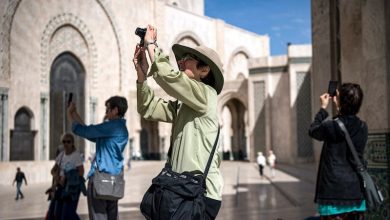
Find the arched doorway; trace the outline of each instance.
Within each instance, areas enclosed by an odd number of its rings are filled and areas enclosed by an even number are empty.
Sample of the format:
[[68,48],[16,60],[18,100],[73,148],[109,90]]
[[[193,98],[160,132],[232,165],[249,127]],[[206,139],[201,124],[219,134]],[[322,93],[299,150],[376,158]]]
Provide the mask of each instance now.
[[158,122],[153,121],[149,121],[142,118],[141,121],[141,129],[140,138],[141,154],[144,160],[160,160],[161,158],[160,148],[159,133],[158,126]]
[[20,160],[34,160],[34,139],[36,131],[31,130],[31,126],[33,117],[32,111],[24,107],[19,109],[16,113],[14,120],[15,125],[14,126],[14,130],[11,130],[11,144],[10,159],[11,161]]
[[[81,117],[84,118],[85,112],[85,69],[79,60],[72,54],[68,52],[66,52],[59,55],[54,61],[51,67],[50,76],[50,159],[55,159],[58,147],[60,143],[60,138],[63,133],[71,131],[71,125],[67,119],[66,110],[67,106],[66,102],[70,93],[73,93],[73,101],[76,103],[77,109]],[[81,139],[76,137],[76,146],[80,152],[84,152],[84,141]]]
[[247,140],[246,134],[245,115],[246,109],[242,102],[237,99],[231,99],[226,103],[222,113],[223,117],[222,119],[223,123],[223,131],[224,139],[223,143],[224,159],[243,160],[247,160],[248,156],[246,146],[246,138]]

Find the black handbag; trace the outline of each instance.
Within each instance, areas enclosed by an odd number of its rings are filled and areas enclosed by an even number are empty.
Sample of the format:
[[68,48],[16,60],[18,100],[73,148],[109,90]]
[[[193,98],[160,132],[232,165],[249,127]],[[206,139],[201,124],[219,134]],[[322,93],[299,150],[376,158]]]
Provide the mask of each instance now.
[[[206,211],[205,199],[206,189],[206,183],[205,181],[210,167],[214,153],[215,153],[220,131],[218,127],[218,133],[204,172],[202,175],[195,175],[189,172],[178,173],[173,171],[170,164],[166,162],[165,166],[159,174],[152,180],[152,184],[144,195],[140,206],[140,210],[147,220],[180,220],[184,219],[189,220],[201,220],[205,219]],[[169,152],[171,151],[172,147],[171,145]]]
[[366,166],[363,165],[358,156],[353,143],[347,130],[343,122],[337,118],[335,121],[336,121],[343,132],[345,136],[348,145],[351,151],[355,161],[357,165],[357,171],[361,179],[362,183],[364,187],[364,194],[368,210],[372,210],[377,208],[382,204],[384,199],[382,195],[380,190],[371,177],[368,172]]

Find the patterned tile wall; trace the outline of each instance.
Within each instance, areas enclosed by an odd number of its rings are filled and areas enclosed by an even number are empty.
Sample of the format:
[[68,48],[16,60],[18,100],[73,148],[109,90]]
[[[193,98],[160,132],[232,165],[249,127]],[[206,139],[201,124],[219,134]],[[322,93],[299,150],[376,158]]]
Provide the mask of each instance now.
[[390,161],[387,159],[390,158],[390,133],[383,133],[381,134],[369,134],[368,141],[365,150],[365,158],[368,164],[368,170],[374,180],[377,184],[381,191],[385,199],[384,204],[377,210],[370,212],[366,213],[366,220],[390,220],[390,202],[389,198],[390,184],[389,173],[390,175]]

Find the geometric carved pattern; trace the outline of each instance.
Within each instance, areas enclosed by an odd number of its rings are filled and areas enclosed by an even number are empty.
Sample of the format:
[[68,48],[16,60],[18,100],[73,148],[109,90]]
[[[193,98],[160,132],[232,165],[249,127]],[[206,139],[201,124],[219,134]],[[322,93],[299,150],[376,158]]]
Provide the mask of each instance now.
[[365,148],[364,156],[370,168],[385,168],[387,165],[386,144],[386,134],[370,134]]
[[69,25],[66,25],[61,27],[55,32],[51,38],[48,60],[52,62],[57,56],[65,51],[71,51],[87,68],[89,65],[89,53],[87,44],[84,39],[80,34],[74,27]]
[[297,72],[296,75],[297,97],[295,107],[296,105],[297,123],[297,137],[298,157],[301,158],[313,159],[313,147],[311,139],[307,134],[307,129],[309,128],[311,121],[311,95],[310,72]]
[[[90,31],[84,23],[76,16],[70,13],[63,13],[51,19],[44,30],[41,41],[41,83],[48,86],[48,81],[51,65],[56,56],[65,51],[64,50],[76,51],[77,55],[80,55],[80,59],[88,56],[87,60],[88,60],[92,67],[91,82],[92,89],[95,88],[97,80],[97,49]],[[68,39],[67,40],[67,36],[72,38]],[[82,34],[77,34],[77,31]],[[76,48],[80,46],[83,48]],[[87,55],[89,51],[89,56]]]
[[123,42],[120,26],[116,21],[114,14],[115,15],[110,6],[111,2],[107,0],[96,0],[103,10],[108,18],[109,22],[111,23],[111,27],[113,30],[116,42],[119,59],[119,91],[123,90],[122,89],[123,70],[125,69],[125,57],[121,55],[125,53],[121,51],[124,50],[124,40]]
[[8,79],[10,76],[10,36],[12,21],[15,14],[17,8],[21,0],[16,0],[18,1],[8,1],[6,4],[4,0],[3,3],[8,5],[5,13],[3,17],[3,20],[1,25],[0,42],[0,78],[4,79]]
[[373,212],[366,213],[365,219],[370,220],[386,220],[390,219],[390,214],[389,210],[390,204],[390,161],[387,159],[390,158],[390,133],[382,133],[380,134],[369,134],[367,143],[365,147],[365,151],[364,156],[368,163],[368,170],[375,182],[379,187],[385,199],[383,205],[378,209]]
[[[85,37],[87,44],[91,54],[92,75],[93,81],[96,77],[97,69],[97,56],[96,47],[90,33],[86,28],[85,24],[76,17],[69,13],[64,13],[52,19],[47,26],[41,41],[41,83],[47,84],[48,65],[50,65],[50,61],[47,60],[49,39],[50,35],[54,32],[53,28],[63,26],[61,25],[69,24],[73,26],[82,33],[83,37]],[[11,27],[14,15],[21,0],[15,0],[13,1],[7,1],[7,8],[3,18],[0,36],[0,78],[9,78],[10,70],[10,53],[9,49],[10,43],[10,37]],[[118,47],[119,61],[120,62],[119,67],[120,81],[122,76],[122,71],[124,68],[124,63],[122,53],[123,48],[119,45],[123,45],[123,41],[121,38],[120,30],[115,19],[114,14],[109,6],[109,2],[105,0],[96,0],[106,14],[110,22],[114,32]],[[91,87],[94,87],[95,82],[94,80]]]

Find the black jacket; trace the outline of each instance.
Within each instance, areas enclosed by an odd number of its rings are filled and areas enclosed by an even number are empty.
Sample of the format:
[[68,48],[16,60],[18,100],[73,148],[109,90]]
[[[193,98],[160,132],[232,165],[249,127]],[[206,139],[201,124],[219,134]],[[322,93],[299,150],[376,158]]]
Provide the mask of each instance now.
[[[363,189],[356,170],[356,164],[350,151],[342,131],[334,120],[325,120],[329,115],[322,107],[315,117],[314,121],[311,125],[309,131],[310,136],[320,141],[324,141],[320,161],[317,179],[315,198],[315,202],[321,204],[346,205],[359,205],[363,198]],[[349,133],[354,144],[359,157],[362,162],[365,145],[367,141],[368,131],[366,123],[362,121],[355,115],[350,115],[346,116],[339,116],[339,118],[345,125]]]

